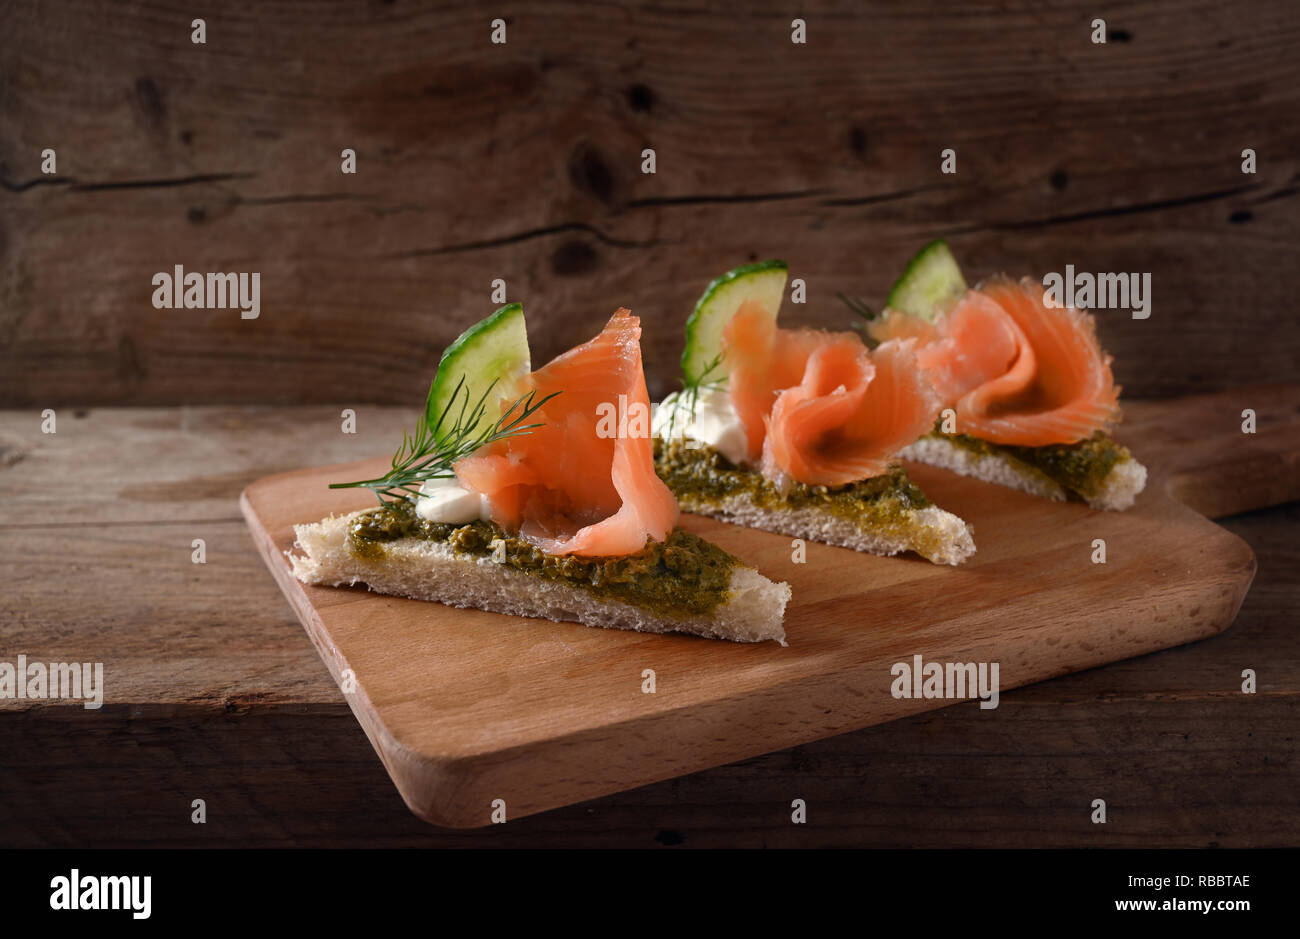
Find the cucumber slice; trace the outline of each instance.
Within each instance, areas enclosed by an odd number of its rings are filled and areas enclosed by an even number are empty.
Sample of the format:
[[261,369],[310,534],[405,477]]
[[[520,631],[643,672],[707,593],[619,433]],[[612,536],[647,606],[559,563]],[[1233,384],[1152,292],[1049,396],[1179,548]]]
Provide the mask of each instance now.
[[[522,304],[514,303],[502,307],[467,330],[445,350],[440,360],[428,399],[426,416],[431,428],[437,423],[440,415],[450,407],[437,436],[440,441],[455,423],[468,393],[467,412],[487,393],[483,415],[475,426],[476,431],[489,426],[500,417],[501,407],[511,393],[512,379],[530,371],[530,355]],[[464,386],[453,401],[458,385],[463,380]]]
[[910,260],[903,274],[894,285],[886,301],[887,307],[928,320],[933,320],[935,316],[950,300],[966,291],[967,285],[951,251],[943,240],[937,240],[928,244]]
[[731,318],[746,301],[757,302],[775,321],[783,298],[788,272],[786,261],[770,260],[741,266],[719,277],[710,283],[696,305],[686,324],[686,340],[681,362],[684,381],[688,384],[698,383],[707,371],[709,381],[726,379],[727,372],[719,365],[723,330]]

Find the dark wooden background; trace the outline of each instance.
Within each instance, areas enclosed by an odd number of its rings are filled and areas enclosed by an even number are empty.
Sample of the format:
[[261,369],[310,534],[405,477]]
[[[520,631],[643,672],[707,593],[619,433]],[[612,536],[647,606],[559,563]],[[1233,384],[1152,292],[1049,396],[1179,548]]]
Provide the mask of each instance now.
[[[384,453],[418,406],[444,343],[491,309],[490,280],[500,276],[528,311],[537,361],[588,337],[618,304],[642,314],[651,391],[672,386],[684,317],[707,279],[745,260],[782,255],[809,284],[809,304],[784,308],[787,321],[844,326],[837,290],[879,303],[906,258],[929,237],[946,235],[969,272],[1148,271],[1154,276],[1151,319],[1103,312],[1100,330],[1128,396],[1169,396],[1269,380],[1294,381],[1299,363],[1300,6],[1290,0],[1115,4],[1028,0],[956,6],[939,2],[690,4],[260,2],[0,3],[0,409],[0,603],[0,660],[106,661],[109,701],[100,713],[66,702],[0,701],[0,845],[512,845],[1237,846],[1299,843],[1296,505],[1226,520],[1257,551],[1261,570],[1235,627],[1209,641],[1007,693],[994,720],[967,704],[476,832],[438,832],[410,815],[252,546],[234,500],[260,474]],[[243,322],[236,311],[153,310],[151,276],[179,264],[196,271],[261,271],[262,317]],[[337,433],[340,406],[365,403],[355,438]],[[40,434],[38,408],[59,407],[58,435]],[[1087,804],[1106,796],[1112,823],[1092,826]],[[1241,669],[1260,669],[1260,694],[1239,694]],[[508,45],[488,43],[491,17],[509,20]],[[208,799],[209,825],[190,825],[190,799]],[[789,20],[808,20],[808,46],[790,45]],[[59,176],[40,175],[42,148],[57,148]],[[793,797],[809,802],[808,826],[788,823]],[[193,537],[208,539],[209,564],[190,564]],[[1092,17],[1107,18],[1110,42],[1089,42]],[[207,45],[189,43],[192,18],[207,18]],[[357,176],[338,172],[343,147],[357,150]],[[958,151],[957,176],[939,174],[944,147]],[[658,174],[640,174],[642,148],[657,150]],[[1244,147],[1258,151],[1258,175],[1239,172]]]
[[[528,312],[538,361],[588,337],[619,304],[646,318],[645,357],[653,393],[672,387],[684,318],[707,279],[747,259],[783,256],[809,285],[808,306],[786,308],[787,320],[841,326],[849,319],[836,290],[879,303],[907,257],[930,237],[946,235],[971,275],[1077,270],[1152,272],[1153,316],[1144,322],[1106,313],[1100,329],[1128,394],[1160,396],[1294,376],[1300,353],[1294,306],[1300,265],[1300,8],[1290,0],[1227,4],[1212,0],[1114,5],[1035,0],[959,5],[940,2],[681,4],[326,2],[15,2],[0,15],[0,405],[373,402],[418,405],[443,345],[491,309],[490,282],[500,276]],[[262,272],[262,316],[243,322],[235,311],[154,310],[150,277],[178,263],[190,270]],[[39,152],[57,148],[59,176],[41,176]],[[489,43],[491,17],[508,20],[508,44]],[[808,45],[790,43],[792,16],[807,19]],[[1092,17],[1106,17],[1110,41],[1090,43]],[[958,174],[941,175],[939,152],[956,149]],[[358,152],[358,174],[340,174],[342,148]],[[192,18],[207,19],[207,45],[190,43]],[[1242,175],[1240,151],[1257,150],[1259,173]],[[656,149],[658,173],[640,173],[642,148]]]

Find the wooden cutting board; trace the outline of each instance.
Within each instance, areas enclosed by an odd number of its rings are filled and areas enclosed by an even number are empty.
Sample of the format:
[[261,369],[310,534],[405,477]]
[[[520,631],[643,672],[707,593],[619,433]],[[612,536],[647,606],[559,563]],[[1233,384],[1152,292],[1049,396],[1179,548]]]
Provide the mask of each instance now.
[[[935,502],[973,522],[978,552],[961,568],[939,567],[913,557],[881,558],[809,543],[805,563],[792,563],[791,539],[688,515],[681,523],[794,589],[785,620],[789,646],[735,644],[683,636],[653,636],[481,612],[373,594],[362,588],[308,587],[294,579],[284,555],[293,542],[292,525],[371,505],[369,493],[328,490],[327,483],[380,473],[385,458],[264,477],[245,489],[240,503],[257,545],[412,812],[440,826],[471,827],[490,824],[496,800],[515,818],[958,702],[945,698],[894,698],[891,665],[914,662],[998,662],[1000,691],[1210,636],[1232,623],[1255,573],[1255,556],[1246,544],[1192,509],[1222,515],[1300,498],[1300,388],[1270,386],[1170,402],[1133,402],[1119,436],[1152,469],[1147,489],[1128,513],[1098,513],[1078,504],[1053,503],[923,466],[908,469]],[[1256,410],[1257,434],[1241,433],[1244,408]],[[1093,563],[1096,539],[1105,540],[1106,563]],[[655,693],[643,692],[647,669],[654,672]]]

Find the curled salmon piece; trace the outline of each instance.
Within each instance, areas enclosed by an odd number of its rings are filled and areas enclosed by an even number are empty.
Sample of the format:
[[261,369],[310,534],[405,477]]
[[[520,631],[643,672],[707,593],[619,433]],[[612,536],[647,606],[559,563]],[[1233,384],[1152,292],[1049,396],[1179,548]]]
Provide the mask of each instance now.
[[871,353],[856,333],[780,328],[759,310],[741,308],[724,329],[723,353],[729,369],[729,389],[733,407],[745,428],[751,460],[760,466],[764,475],[783,486],[791,481],[814,485],[839,486],[885,473],[898,451],[931,429],[939,402],[918,365],[915,339],[888,341]]
[[[599,335],[520,379],[518,394],[536,391],[538,399],[558,391],[534,416],[542,425],[525,434],[499,441],[457,462],[454,468],[460,485],[487,496],[492,521],[551,555],[622,556],[642,551],[648,540],[665,541],[680,514],[675,497],[655,473],[649,425],[649,399],[642,367],[639,318],[620,308]],[[633,418],[644,408],[645,421],[626,420],[627,429],[637,430],[642,422],[646,433],[599,434],[600,409],[612,406]]]
[[955,408],[958,432],[995,443],[1016,446],[1041,446],[1076,443],[1108,428],[1119,418],[1118,393],[1110,366],[1111,358],[1100,349],[1092,316],[1071,308],[1047,306],[1042,286],[1029,279],[1019,282],[997,277],[968,292],[949,313],[941,316],[921,341],[917,362],[929,372],[942,404]]

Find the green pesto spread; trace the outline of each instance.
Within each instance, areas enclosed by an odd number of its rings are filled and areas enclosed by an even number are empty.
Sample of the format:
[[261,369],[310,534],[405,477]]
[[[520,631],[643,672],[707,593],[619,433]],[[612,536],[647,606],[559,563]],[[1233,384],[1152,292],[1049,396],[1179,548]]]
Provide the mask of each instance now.
[[932,436],[943,437],[954,445],[980,455],[996,455],[1010,460],[1014,468],[1025,474],[1042,476],[1062,487],[1070,494],[1088,499],[1096,497],[1104,488],[1106,479],[1116,466],[1131,459],[1131,453],[1102,432],[1078,443],[1030,447],[999,445],[970,436],[958,434],[945,435],[936,430]]
[[380,561],[385,555],[385,545],[407,537],[445,543],[458,553],[474,557],[497,556],[497,544],[504,543],[504,565],[512,569],[582,589],[600,598],[621,602],[669,617],[680,618],[708,615],[727,602],[733,569],[741,562],[720,548],[688,532],[676,529],[664,543],[650,540],[640,552],[622,557],[550,556],[524,540],[512,536],[491,522],[475,521],[460,525],[431,522],[417,516],[412,503],[396,503],[362,513],[349,522],[348,541],[355,558]]
[[942,550],[943,539],[931,528],[919,523],[915,514],[932,503],[897,464],[883,474],[836,488],[792,482],[784,492],[757,470],[734,464],[719,452],[701,443],[687,448],[681,440],[667,441],[655,440],[656,471],[688,511],[723,511],[725,501],[740,496],[767,511],[817,508],[851,521],[865,531],[901,538],[916,552],[928,558]]

